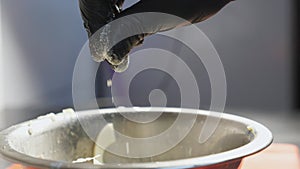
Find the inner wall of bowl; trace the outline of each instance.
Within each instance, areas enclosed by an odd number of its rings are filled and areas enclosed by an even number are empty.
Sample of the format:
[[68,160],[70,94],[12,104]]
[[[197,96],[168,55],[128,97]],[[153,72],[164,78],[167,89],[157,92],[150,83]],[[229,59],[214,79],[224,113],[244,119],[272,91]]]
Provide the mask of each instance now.
[[46,121],[43,119],[41,120],[34,120],[29,122],[28,124],[18,128],[14,131],[8,136],[9,144],[16,151],[29,156],[37,158],[50,160],[57,161],[72,161],[79,158],[84,157],[89,157],[93,156],[93,151],[94,143],[87,135],[81,126],[79,121],[75,119],[65,119],[65,121],[51,121],[53,120]]
[[[79,116],[80,120],[74,118],[61,121],[52,121],[47,124],[36,124],[45,122],[33,120],[30,125],[26,125],[14,131],[9,137],[11,147],[19,152],[33,157],[50,160],[71,162],[80,158],[92,157],[98,155],[98,161],[105,163],[129,163],[138,162],[136,163],[166,161],[184,159],[220,153],[240,147],[250,142],[254,137],[245,124],[226,119],[221,119],[216,129],[206,142],[202,143],[199,142],[199,136],[202,128],[207,117],[204,115],[197,115],[195,123],[186,137],[174,146],[160,154],[142,158],[129,158],[106,150],[113,150],[112,146],[118,147],[118,137],[114,137],[115,131],[130,137],[139,138],[146,138],[155,136],[173,126],[172,125],[178,117],[178,114],[165,112],[156,120],[146,124],[139,123],[131,121],[118,114],[106,114],[105,119],[110,122],[105,125],[97,118],[97,114],[81,117]],[[161,144],[154,144],[151,146],[146,146],[139,150],[141,153],[149,151],[154,148],[159,149]],[[83,129],[82,124],[84,126],[88,125],[97,134],[91,135],[86,134],[86,128]],[[113,138],[106,135],[101,135],[105,129]],[[180,129],[187,126],[177,126],[179,133]],[[118,149],[118,151],[129,151],[125,149]],[[96,146],[95,141],[102,146]],[[189,116],[192,114],[185,114],[184,116]],[[146,115],[152,112],[145,112]],[[101,143],[104,139],[106,143]],[[135,115],[131,113],[130,116]]]

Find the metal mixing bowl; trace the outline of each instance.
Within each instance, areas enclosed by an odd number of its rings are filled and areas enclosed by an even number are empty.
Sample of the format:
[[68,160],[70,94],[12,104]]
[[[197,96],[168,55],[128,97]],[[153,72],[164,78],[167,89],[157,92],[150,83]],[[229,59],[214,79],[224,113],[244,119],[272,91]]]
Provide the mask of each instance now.
[[[219,116],[211,112],[191,109],[169,108],[138,108],[138,112],[132,112],[132,108],[111,109],[91,110],[87,111],[52,114],[13,126],[1,132],[0,133],[0,152],[2,156],[14,162],[21,163],[25,165],[40,168],[83,169],[90,168],[186,168],[211,169],[237,169],[243,157],[256,153],[271,144],[272,140],[272,134],[266,127],[254,121],[240,117],[223,113],[219,122],[218,119]],[[176,120],[180,115],[185,122],[176,124],[176,129],[180,136],[181,130],[183,130],[193,122],[191,129],[178,144],[163,152],[152,156],[139,158],[129,158],[122,155],[122,149],[118,143],[120,139],[117,135],[107,147],[102,147],[96,144],[93,140],[99,141],[99,137],[105,128],[109,126],[108,130],[115,130],[115,133],[123,134],[129,137],[140,138],[148,138],[158,135],[168,129],[173,128]],[[217,123],[217,127],[209,138],[204,142],[199,142],[199,135],[203,128],[208,117]],[[103,149],[101,159],[102,165],[94,165],[90,163],[83,163],[75,164],[71,162],[77,159],[95,156],[94,151]],[[161,115],[155,120],[148,123],[139,123],[126,119],[127,116],[142,118],[155,115]],[[153,149],[159,149],[160,145],[155,143],[151,146],[145,144],[144,148],[137,148],[141,152],[149,152]],[[117,154],[104,150],[106,148],[115,147],[119,150],[121,154]],[[110,121],[106,124],[103,120]],[[163,139],[161,143],[163,146]]]

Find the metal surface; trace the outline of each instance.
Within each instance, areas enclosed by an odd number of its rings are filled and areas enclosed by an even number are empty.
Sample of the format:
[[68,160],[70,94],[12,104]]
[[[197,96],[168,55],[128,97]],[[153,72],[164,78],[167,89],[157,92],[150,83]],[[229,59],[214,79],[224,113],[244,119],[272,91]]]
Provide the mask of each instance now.
[[[151,123],[145,124],[139,124],[132,122],[117,114],[121,112],[130,114],[132,109],[126,108],[120,109],[106,109],[85,111],[77,113],[61,113],[56,115],[52,114],[17,125],[0,132],[0,153],[6,158],[19,163],[40,168],[82,169],[85,168],[188,168],[211,169],[237,169],[242,158],[257,152],[267,147],[272,141],[272,134],[266,127],[254,121],[233,115],[226,114],[222,114],[222,118],[216,130],[206,143],[198,143],[199,134],[206,118],[211,114],[207,111],[202,111],[190,109],[168,108],[139,108],[137,115],[153,113],[157,112],[164,111],[163,115]],[[92,129],[100,132],[106,126],[98,122],[98,117],[104,115],[107,120],[112,122],[114,129],[129,136],[140,137],[148,137],[156,134],[166,129],[177,116],[179,111],[185,116],[197,115],[196,121],[191,130],[183,140],[177,145],[168,151],[162,154],[148,158],[127,158],[115,155],[112,153],[106,152],[102,153],[103,165],[94,165],[89,163],[81,164],[74,164],[71,162],[79,158],[92,157],[95,145],[82,127],[82,123],[88,124],[91,130]],[[185,149],[192,150],[192,153],[185,153]],[[148,151],[145,146],[145,149],[140,151]]]

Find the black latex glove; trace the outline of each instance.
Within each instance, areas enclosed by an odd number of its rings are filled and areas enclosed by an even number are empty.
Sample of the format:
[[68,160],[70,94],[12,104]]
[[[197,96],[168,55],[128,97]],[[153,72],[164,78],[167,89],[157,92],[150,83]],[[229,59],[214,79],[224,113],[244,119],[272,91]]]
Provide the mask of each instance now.
[[[120,7],[124,0],[118,3],[116,1],[108,0],[80,0],[80,6],[85,26],[90,36],[96,31],[108,22],[115,19],[132,14],[144,12],[157,12],[170,14],[178,16],[192,23],[197,23],[205,20],[214,15],[232,0],[141,0],[137,3],[129,8],[121,12],[116,12],[114,5],[117,3]],[[123,31],[135,29],[145,29],[144,32],[148,32],[150,33],[136,35],[123,40],[117,44],[109,51],[107,51],[107,55],[103,57],[103,51],[97,51],[98,45],[101,45],[101,43],[96,44],[98,40],[101,41],[101,39],[95,39],[91,48],[92,54],[95,61],[102,61],[104,57],[112,66],[112,68],[119,72],[124,71],[128,65],[128,54],[132,48],[142,43],[145,36],[147,36],[157,32],[168,30],[180,26],[185,25],[188,23],[176,22],[170,22],[169,20],[162,18],[156,19],[150,26],[145,20],[142,15],[131,18],[129,17],[126,21],[128,22],[121,24],[119,30],[114,30],[117,35],[119,31]]]
[[84,26],[87,32],[89,37],[90,37],[99,29],[114,19],[115,15],[120,12],[124,0],[79,0],[79,5],[81,13],[82,18],[84,23]]

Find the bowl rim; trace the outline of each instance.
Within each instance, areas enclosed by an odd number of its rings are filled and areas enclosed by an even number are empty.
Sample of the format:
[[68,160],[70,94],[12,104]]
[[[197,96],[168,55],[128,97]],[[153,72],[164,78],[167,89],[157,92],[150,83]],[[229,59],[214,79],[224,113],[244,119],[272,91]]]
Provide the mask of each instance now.
[[[113,164],[94,165],[92,164],[73,164],[68,162],[48,160],[32,157],[19,152],[13,149],[8,140],[9,135],[14,131],[23,126],[27,123],[42,120],[47,120],[44,118],[27,121],[8,128],[0,132],[0,156],[10,161],[20,163],[34,167],[45,168],[73,169],[94,168],[151,168],[155,169],[178,168],[191,168],[208,166],[235,160],[238,160],[261,151],[267,147],[272,143],[273,139],[271,131],[263,125],[253,120],[235,115],[224,113],[219,113],[207,110],[189,109],[185,108],[155,107],[135,107],[141,112],[151,112],[160,111],[163,109],[164,112],[175,113],[181,112],[182,113],[203,115],[206,116],[212,116],[221,115],[221,118],[234,121],[250,126],[255,132],[255,136],[253,140],[247,144],[237,148],[223,152],[215,154],[204,156],[185,159],[159,162],[135,163],[121,164],[123,165]],[[95,113],[101,114],[114,113],[126,113],[132,111],[132,108],[128,108],[122,107],[122,109],[112,108],[79,111],[78,113],[83,113],[87,115],[91,115]],[[65,116],[64,112],[55,115],[58,116]],[[78,118],[77,114],[76,116],[67,116],[73,118]]]

